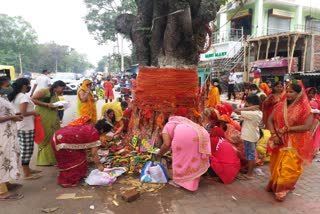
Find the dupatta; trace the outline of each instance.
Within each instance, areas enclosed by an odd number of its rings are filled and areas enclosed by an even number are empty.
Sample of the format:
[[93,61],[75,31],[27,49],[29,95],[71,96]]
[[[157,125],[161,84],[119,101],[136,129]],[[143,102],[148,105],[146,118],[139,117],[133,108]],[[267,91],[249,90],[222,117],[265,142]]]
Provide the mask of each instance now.
[[210,155],[211,153],[211,148],[210,139],[206,138],[206,137],[203,132],[204,131],[206,131],[203,127],[184,117],[178,116],[173,116],[169,118],[169,122],[172,123],[179,125],[177,124],[182,124],[186,125],[196,131],[199,139],[199,152],[203,154],[207,154]]
[[[311,108],[306,94],[303,89],[298,95],[298,96],[292,104],[288,106],[286,98],[275,107],[274,112],[274,122],[275,130],[281,129],[285,127],[291,127],[301,125],[303,125],[308,117],[311,113]],[[275,147],[272,151],[286,148],[293,149],[297,152],[298,156],[306,163],[310,163],[312,161],[314,153],[314,146],[312,142],[312,137],[309,131],[302,132],[289,132],[282,135],[281,138],[284,144],[280,146]]]

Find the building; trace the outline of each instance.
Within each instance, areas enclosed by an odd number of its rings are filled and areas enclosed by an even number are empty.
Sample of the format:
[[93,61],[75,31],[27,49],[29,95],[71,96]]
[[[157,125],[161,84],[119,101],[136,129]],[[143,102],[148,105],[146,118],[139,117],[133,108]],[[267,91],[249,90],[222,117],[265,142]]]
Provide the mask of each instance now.
[[251,68],[253,64],[258,64],[262,71],[263,79],[273,79],[277,75],[281,80],[290,76],[302,79],[309,85],[320,85],[320,4],[319,0],[236,0],[230,1],[219,12],[217,17],[213,48],[207,53],[201,56],[202,61],[210,61],[212,65],[213,71],[216,76],[232,69],[244,71],[245,80],[249,80]]

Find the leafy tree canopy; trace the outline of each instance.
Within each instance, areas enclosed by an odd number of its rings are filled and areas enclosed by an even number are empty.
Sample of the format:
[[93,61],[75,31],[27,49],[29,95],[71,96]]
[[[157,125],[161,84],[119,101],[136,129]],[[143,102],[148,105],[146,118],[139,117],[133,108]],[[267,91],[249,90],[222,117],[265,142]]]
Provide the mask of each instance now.
[[116,41],[116,35],[117,33],[115,29],[115,20],[117,16],[121,14],[126,13],[137,14],[137,8],[136,4],[134,0],[84,0],[88,10],[88,14],[86,15],[85,20],[89,32],[93,34],[95,39],[99,42],[99,44],[105,43],[109,40]]
[[18,72],[20,67],[19,58],[20,55],[23,69],[23,72],[29,72],[40,71],[46,68],[52,71],[73,72],[81,73],[89,69],[93,68],[93,65],[89,63],[86,56],[75,51],[75,49],[65,45],[60,45],[53,42],[44,44],[37,44],[37,34],[30,24],[21,17],[12,17],[4,14],[0,14],[0,64],[9,65],[13,65]]

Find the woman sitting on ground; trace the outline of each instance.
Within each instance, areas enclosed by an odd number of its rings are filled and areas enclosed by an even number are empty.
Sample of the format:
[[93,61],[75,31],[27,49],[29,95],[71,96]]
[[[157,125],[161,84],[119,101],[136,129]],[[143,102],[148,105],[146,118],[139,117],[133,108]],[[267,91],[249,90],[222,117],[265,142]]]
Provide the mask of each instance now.
[[207,172],[212,176],[217,176],[221,179],[224,184],[229,184],[235,179],[239,172],[240,168],[240,160],[234,148],[224,137],[224,130],[219,127],[214,127],[212,131],[210,138],[211,142],[211,148],[210,167]]
[[77,186],[80,180],[86,176],[88,168],[87,159],[87,155],[86,150],[91,149],[93,160],[96,166],[100,171],[105,170],[103,166],[100,162],[97,152],[98,148],[101,144],[100,137],[106,133],[108,129],[107,123],[103,119],[98,121],[95,126],[91,125],[91,121],[89,117],[87,120],[81,120],[78,124],[72,123],[72,125],[64,127],[60,129],[55,133],[51,142],[57,161],[57,165],[59,169],[58,184],[64,187],[70,187]]

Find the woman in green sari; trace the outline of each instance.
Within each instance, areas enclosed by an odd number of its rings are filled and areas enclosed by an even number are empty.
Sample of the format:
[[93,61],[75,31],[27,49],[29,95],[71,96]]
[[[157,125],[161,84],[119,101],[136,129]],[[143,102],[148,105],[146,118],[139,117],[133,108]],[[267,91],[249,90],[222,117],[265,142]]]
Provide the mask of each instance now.
[[51,166],[56,164],[56,161],[53,150],[50,143],[51,139],[53,135],[60,127],[60,122],[57,111],[58,107],[52,104],[59,101],[58,95],[62,95],[66,85],[63,81],[55,81],[51,87],[47,89],[43,89],[37,92],[32,98],[32,100],[36,106],[35,111],[40,114],[45,136],[42,142],[38,145],[37,166]]

